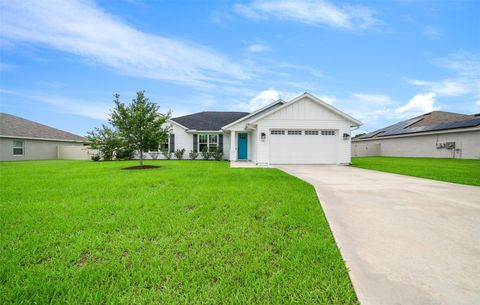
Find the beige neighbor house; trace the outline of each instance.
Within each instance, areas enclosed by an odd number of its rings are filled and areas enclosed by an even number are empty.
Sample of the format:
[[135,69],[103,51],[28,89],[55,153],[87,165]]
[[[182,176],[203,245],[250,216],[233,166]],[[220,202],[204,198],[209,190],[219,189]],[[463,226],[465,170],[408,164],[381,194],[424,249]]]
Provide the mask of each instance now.
[[12,115],[3,113],[0,113],[0,161],[27,160],[67,159],[85,160],[90,159],[91,152],[88,150],[86,138],[41,124]]
[[439,111],[433,111],[369,133],[360,137],[352,139],[352,156],[356,157],[369,156],[425,157],[444,158],[480,159],[480,114],[468,115]]

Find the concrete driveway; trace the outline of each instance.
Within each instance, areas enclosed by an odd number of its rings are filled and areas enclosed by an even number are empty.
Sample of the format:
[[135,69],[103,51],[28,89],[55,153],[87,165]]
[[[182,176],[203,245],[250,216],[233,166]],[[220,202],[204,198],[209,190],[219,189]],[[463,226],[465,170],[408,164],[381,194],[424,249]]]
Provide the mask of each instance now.
[[347,264],[354,287],[362,304],[480,304],[480,187],[467,186],[343,166],[305,166],[286,165],[277,167],[314,185],[340,250]]

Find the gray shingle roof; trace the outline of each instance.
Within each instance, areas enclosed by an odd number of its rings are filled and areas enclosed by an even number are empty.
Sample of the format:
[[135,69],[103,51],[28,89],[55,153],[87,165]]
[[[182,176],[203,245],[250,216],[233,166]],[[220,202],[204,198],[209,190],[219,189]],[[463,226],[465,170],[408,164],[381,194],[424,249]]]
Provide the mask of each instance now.
[[433,111],[395,124],[372,132],[366,134],[354,140],[355,141],[366,139],[379,138],[391,136],[427,132],[472,127],[480,126],[480,114],[472,115],[467,115],[455,113],[439,111]]
[[210,111],[205,112],[201,112],[179,117],[174,118],[170,119],[190,129],[202,131],[216,131],[220,130],[223,126],[227,125],[249,114],[248,112],[232,112]]
[[62,140],[66,141],[87,142],[87,140],[83,137],[64,131],[51,127],[16,116],[4,113],[0,113],[0,136],[5,137],[16,137],[38,139]]

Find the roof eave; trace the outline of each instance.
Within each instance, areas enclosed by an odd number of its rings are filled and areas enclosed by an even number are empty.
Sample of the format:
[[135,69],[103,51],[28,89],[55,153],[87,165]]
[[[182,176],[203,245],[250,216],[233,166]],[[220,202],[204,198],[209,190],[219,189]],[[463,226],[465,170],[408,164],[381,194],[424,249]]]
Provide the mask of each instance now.
[[23,136],[7,135],[0,135],[0,138],[20,139],[37,140],[51,141],[64,142],[81,143],[85,143],[87,144],[91,142],[86,139],[84,140],[61,139],[48,138],[32,137]]

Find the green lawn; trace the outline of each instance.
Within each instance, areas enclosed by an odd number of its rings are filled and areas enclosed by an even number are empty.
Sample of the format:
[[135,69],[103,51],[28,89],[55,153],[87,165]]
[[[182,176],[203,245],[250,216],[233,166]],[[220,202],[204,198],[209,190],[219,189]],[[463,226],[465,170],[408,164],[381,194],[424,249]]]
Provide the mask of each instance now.
[[431,179],[455,183],[480,186],[480,160],[448,159],[426,158],[412,158],[390,157],[360,157],[356,158],[352,158],[352,166],[361,168],[377,170],[387,172]]
[[1,179],[0,224],[0,304],[36,304],[63,303],[116,304],[173,303],[198,304],[358,304],[346,270],[312,186],[275,169],[230,169],[228,162],[202,161],[147,161],[146,164],[160,164],[162,168],[139,171],[126,171],[119,168],[137,164],[132,162],[48,161],[0,162]]

